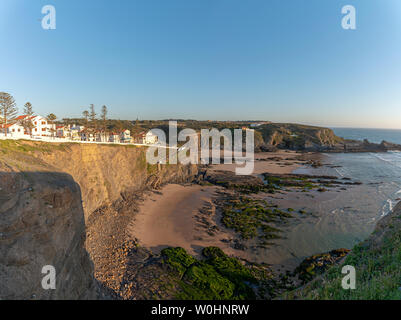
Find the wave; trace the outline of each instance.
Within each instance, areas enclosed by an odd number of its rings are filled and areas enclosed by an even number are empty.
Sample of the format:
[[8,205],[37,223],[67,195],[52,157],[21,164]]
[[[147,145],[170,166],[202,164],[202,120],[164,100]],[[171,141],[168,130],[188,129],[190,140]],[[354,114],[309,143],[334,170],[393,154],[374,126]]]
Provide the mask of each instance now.
[[378,154],[371,154],[371,155],[379,160],[387,163],[394,167],[401,168],[401,153],[400,155],[396,154],[391,154],[391,158],[387,158],[382,156]]
[[381,218],[387,215],[392,211],[394,207],[393,200],[389,199],[388,198],[386,202],[383,206],[382,211]]
[[338,174],[339,175],[342,177],[343,177],[345,176],[346,175],[341,172],[342,171],[344,172],[345,170],[339,170],[338,168],[334,168],[334,169]]

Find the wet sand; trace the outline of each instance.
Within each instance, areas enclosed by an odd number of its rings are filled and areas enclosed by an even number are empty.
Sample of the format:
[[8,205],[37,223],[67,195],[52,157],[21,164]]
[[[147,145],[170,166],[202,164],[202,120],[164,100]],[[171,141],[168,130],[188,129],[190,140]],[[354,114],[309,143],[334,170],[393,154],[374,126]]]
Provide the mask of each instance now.
[[218,246],[228,254],[233,254],[237,256],[244,256],[244,252],[238,252],[225,243],[220,240],[227,240],[232,238],[232,232],[226,229],[221,225],[220,220],[214,212],[209,216],[204,217],[211,226],[216,225],[220,230],[214,235],[208,234],[207,230],[201,227],[196,218],[199,214],[199,210],[207,206],[212,212],[214,209],[214,204],[210,201],[220,187],[212,186],[208,186],[190,185],[186,186],[174,184],[170,184],[163,187],[159,193],[153,193],[148,196],[140,207],[140,210],[135,219],[128,227],[130,234],[139,240],[139,244],[152,250],[153,252],[158,253],[164,248],[169,247],[181,247],[194,256],[200,256],[202,249],[208,246]]
[[[165,247],[174,246],[182,247],[192,254],[198,256],[201,252],[202,248],[208,246],[218,246],[228,254],[249,258],[248,254],[243,251],[234,249],[223,240],[233,239],[235,235],[221,224],[219,214],[215,212],[209,217],[209,224],[218,226],[219,230],[214,237],[200,227],[196,217],[201,209],[207,206],[215,210],[214,205],[211,201],[220,187],[192,185],[185,186],[173,184],[162,187],[159,193],[152,193],[146,197],[144,203],[140,206],[140,210],[135,219],[129,226],[129,231],[131,235],[137,238],[142,246],[149,248],[156,253]],[[277,151],[279,152],[259,153],[255,154],[255,165],[254,176],[266,172],[279,174],[284,173],[289,173],[302,166],[297,159],[298,153],[291,151]],[[212,170],[222,170],[235,171],[236,164],[212,165]],[[269,159],[261,161],[256,159]]]
[[[271,152],[255,153],[254,169],[253,174],[258,175],[263,173],[280,174],[287,174],[291,173],[295,170],[298,169],[304,165],[304,162],[298,158],[303,157],[307,159],[312,159],[316,160],[321,158],[320,154],[313,153],[307,154],[301,154],[294,151],[286,150],[280,150],[276,152]],[[234,172],[238,165],[234,163],[232,164],[221,164],[213,165],[212,170],[225,170]]]
[[[312,191],[307,192],[295,191],[272,194],[262,193],[251,195],[256,198],[261,198],[278,205],[282,209],[292,208],[294,217],[284,229],[284,238],[276,240],[276,244],[265,249],[249,250],[234,250],[232,241],[239,235],[221,225],[221,214],[216,211],[215,205],[212,200],[218,196],[217,192],[224,189],[216,186],[182,185],[171,184],[163,187],[158,193],[152,193],[146,197],[135,219],[129,227],[130,233],[139,240],[139,244],[150,249],[156,253],[166,247],[182,247],[195,256],[199,257],[203,248],[209,246],[218,246],[229,255],[240,257],[256,262],[263,262],[271,264],[277,269],[290,270],[297,266],[304,257],[342,247],[350,248],[349,243],[357,243],[371,227],[366,219],[370,219],[364,212],[360,213],[348,208],[345,215],[343,208],[353,203],[361,187],[347,186],[347,191],[341,191],[337,188],[323,192]],[[255,161],[255,175],[265,172],[275,174],[288,174],[304,166],[299,158],[300,153],[281,151],[272,153],[256,154],[255,159],[269,159]],[[206,218],[208,226],[218,226],[218,232],[211,234],[198,223],[201,218]],[[235,170],[235,165],[222,165],[213,165],[212,170]],[[363,220],[362,224],[367,226],[367,230],[360,231],[360,222],[354,227],[354,221]],[[322,160],[324,155],[308,154],[309,158]],[[209,216],[200,214],[205,207],[209,208],[212,212]],[[320,169],[309,169],[311,174],[319,174]],[[298,210],[304,210],[307,214],[301,214]]]

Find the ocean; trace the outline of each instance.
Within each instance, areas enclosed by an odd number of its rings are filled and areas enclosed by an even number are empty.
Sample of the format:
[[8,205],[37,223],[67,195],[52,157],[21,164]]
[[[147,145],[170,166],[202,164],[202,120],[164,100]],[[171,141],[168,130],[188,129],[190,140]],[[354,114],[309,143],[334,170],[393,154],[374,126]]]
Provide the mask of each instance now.
[[[318,168],[303,167],[298,169],[293,173],[323,175],[333,175],[350,178],[354,181],[362,182],[362,185],[348,186],[346,191],[317,194],[306,202],[304,198],[294,193],[290,199],[282,200],[282,206],[288,205],[298,210],[302,208],[311,213],[304,218],[303,222],[289,228],[286,238],[278,242],[278,246],[272,249],[266,254],[270,257],[279,257],[273,263],[296,266],[305,257],[339,248],[351,248],[368,237],[373,231],[378,220],[389,213],[401,199],[401,152],[389,152],[387,153],[368,153],[324,154],[322,161],[325,166]],[[362,140],[366,138],[373,142],[387,141],[401,144],[401,130],[353,129],[336,129],[334,133],[345,138]]]
[[388,142],[396,143],[397,144],[401,144],[401,130],[391,129],[370,129],[348,128],[332,128],[332,129],[336,135],[342,137],[346,139],[360,140],[367,139],[371,142],[376,143],[380,143],[384,140]]
[[284,239],[277,241],[278,246],[269,249],[266,254],[270,263],[295,267],[306,257],[319,253],[327,252],[334,249],[343,248],[351,249],[356,244],[366,239],[373,231],[378,221],[384,216],[388,214],[401,199],[401,152],[390,152],[388,153],[369,153],[323,154],[324,167],[316,168],[305,167],[297,169],[293,173],[320,175],[333,175],[350,178],[354,181],[362,182],[362,185],[347,186],[345,191],[332,191],[321,194],[315,192],[313,197],[306,199],[297,193],[290,193],[284,200],[278,200],[280,207],[291,207],[297,210],[302,209],[309,213],[302,218],[302,222],[296,224],[288,228]]

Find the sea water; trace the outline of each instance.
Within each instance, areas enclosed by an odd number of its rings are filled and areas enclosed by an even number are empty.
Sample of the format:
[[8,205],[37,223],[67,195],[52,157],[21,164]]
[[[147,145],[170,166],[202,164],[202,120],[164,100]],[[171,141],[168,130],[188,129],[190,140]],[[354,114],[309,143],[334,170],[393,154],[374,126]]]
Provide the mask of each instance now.
[[[261,258],[274,264],[294,267],[302,261],[305,257],[339,248],[346,248],[351,249],[356,244],[369,237],[379,220],[390,212],[401,199],[401,152],[388,152],[386,153],[332,153],[324,154],[322,161],[324,165],[318,168],[305,167],[297,169],[294,173],[320,175],[334,175],[340,178],[349,178],[354,182],[359,181],[362,185],[343,185],[347,190],[332,190],[321,193],[315,191],[309,196],[299,193],[293,193],[279,201],[280,207],[290,207],[296,210],[302,209],[308,212],[295,223],[287,229],[284,239],[277,241],[277,245],[262,253]],[[387,141],[401,144],[401,130],[349,129],[342,132],[337,130],[336,134],[351,139],[362,139],[366,138],[373,142]]]
[[395,129],[370,129],[348,128],[332,128],[335,134],[346,139],[358,140],[362,140],[367,139],[371,142],[376,143],[380,143],[384,140],[392,143],[401,144],[401,130]]

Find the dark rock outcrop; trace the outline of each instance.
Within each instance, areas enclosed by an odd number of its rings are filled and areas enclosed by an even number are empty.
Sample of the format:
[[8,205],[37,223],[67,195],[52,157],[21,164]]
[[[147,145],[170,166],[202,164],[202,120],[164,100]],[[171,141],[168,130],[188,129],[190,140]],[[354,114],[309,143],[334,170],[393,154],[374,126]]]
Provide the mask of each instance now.
[[[85,238],[85,229],[84,214],[81,202],[80,188],[70,175],[56,172],[17,172],[0,164],[0,299],[93,299],[99,297],[98,285],[93,276],[93,265],[84,246]],[[47,265],[55,266],[56,274],[56,289],[46,290],[42,288],[42,279],[47,274],[42,274],[42,268]]]

